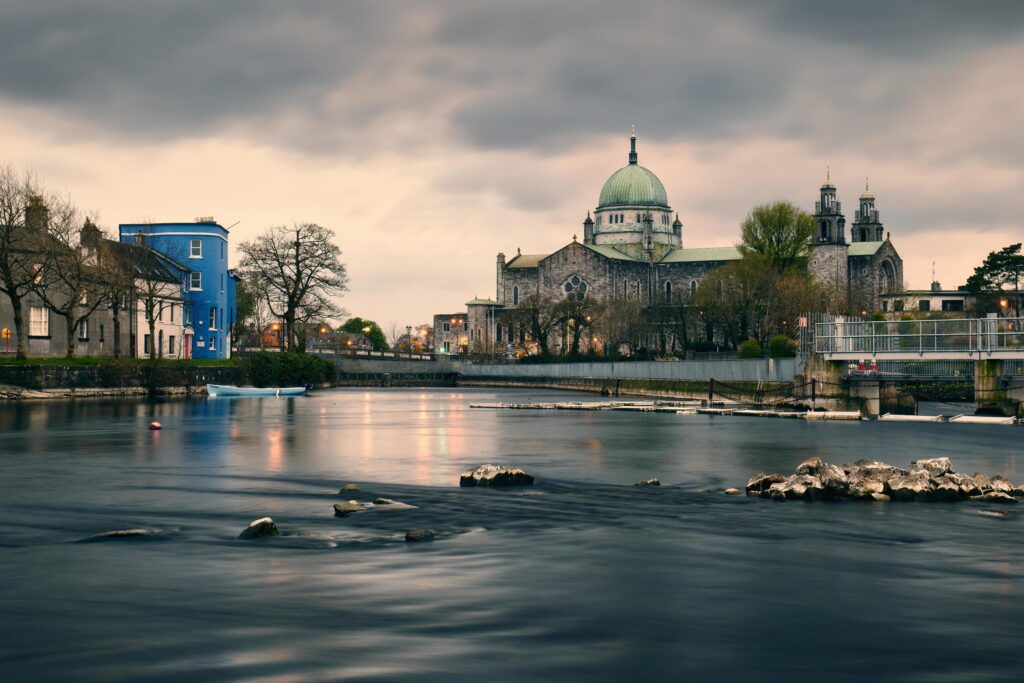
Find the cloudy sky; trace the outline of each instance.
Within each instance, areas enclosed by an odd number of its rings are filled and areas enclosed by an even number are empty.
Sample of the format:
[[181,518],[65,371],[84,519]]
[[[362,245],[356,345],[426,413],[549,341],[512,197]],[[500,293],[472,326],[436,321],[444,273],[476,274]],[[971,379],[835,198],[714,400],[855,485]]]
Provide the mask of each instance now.
[[344,304],[351,313],[401,325],[428,321],[433,312],[458,310],[472,296],[493,296],[495,254],[550,252],[570,241],[608,176],[626,161],[630,122],[638,124],[640,162],[660,176],[684,224],[685,246],[735,244],[739,223],[751,206],[783,197],[811,209],[828,165],[850,222],[867,175],[885,224],[904,259],[908,285],[927,287],[933,262],[942,285],[959,285],[988,252],[1024,238],[1024,1],[862,0],[856,3],[801,0],[614,1],[415,2],[316,0],[0,0],[0,160],[35,173],[99,216],[104,228],[141,219],[172,221],[213,214],[240,243],[271,225],[310,221],[334,228],[352,279]]

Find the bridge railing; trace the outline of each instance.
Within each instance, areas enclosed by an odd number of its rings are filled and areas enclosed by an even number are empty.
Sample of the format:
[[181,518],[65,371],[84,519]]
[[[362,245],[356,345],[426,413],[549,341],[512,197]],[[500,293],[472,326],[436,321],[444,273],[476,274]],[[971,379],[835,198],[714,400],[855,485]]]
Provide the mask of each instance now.
[[931,352],[963,352],[1024,351],[1024,318],[982,318],[978,319],[948,319],[881,321],[851,321],[840,319],[817,324],[815,332],[815,352],[820,354],[843,353],[863,353],[869,356],[874,354],[900,352],[921,354]]

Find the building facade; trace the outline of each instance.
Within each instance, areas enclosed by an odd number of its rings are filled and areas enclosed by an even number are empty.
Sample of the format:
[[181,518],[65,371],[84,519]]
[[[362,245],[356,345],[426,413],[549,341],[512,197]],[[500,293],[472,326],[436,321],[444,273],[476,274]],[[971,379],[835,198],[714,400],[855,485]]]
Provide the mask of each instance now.
[[[531,297],[541,296],[562,299],[570,296],[635,299],[644,307],[660,301],[689,303],[707,274],[742,257],[736,247],[686,248],[682,221],[670,205],[664,186],[655,174],[638,163],[635,133],[631,136],[627,164],[614,172],[602,186],[596,208],[583,220],[582,241],[574,234],[572,241],[553,253],[517,253],[507,260],[504,253],[497,254],[495,298],[467,301],[465,312],[434,315],[434,350],[439,353],[464,353],[471,350],[493,351],[524,343],[528,334],[515,310]],[[849,240],[835,186],[827,179],[814,208],[818,229],[810,247],[809,269],[815,278],[849,304],[878,310],[883,295],[902,290],[903,274],[902,260],[884,232],[869,189],[865,188]]]
[[236,276],[228,269],[229,232],[211,218],[202,218],[193,223],[169,223],[123,224],[119,226],[119,237],[122,242],[147,247],[161,254],[172,263],[179,273],[183,302],[180,352],[184,358],[210,359],[229,358],[231,353],[231,331],[235,321]]

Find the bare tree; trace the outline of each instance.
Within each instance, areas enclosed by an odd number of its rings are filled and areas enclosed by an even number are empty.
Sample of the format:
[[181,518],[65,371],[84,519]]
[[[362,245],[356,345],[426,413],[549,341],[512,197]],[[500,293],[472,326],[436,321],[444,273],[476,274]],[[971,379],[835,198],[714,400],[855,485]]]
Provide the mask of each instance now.
[[36,275],[34,266],[37,260],[35,250],[45,216],[45,207],[36,181],[31,175],[18,173],[9,165],[0,166],[0,291],[7,296],[12,306],[16,339],[16,356],[20,359],[26,358],[25,345],[26,336],[23,315],[23,300],[31,291]]
[[537,343],[540,355],[545,356],[550,355],[549,344],[549,339],[552,332],[560,321],[561,313],[555,300],[549,295],[537,292],[522,299],[519,305],[506,311],[506,319],[522,327],[524,326],[529,330],[531,338]]
[[317,224],[296,224],[291,228],[277,225],[252,241],[241,243],[240,248],[243,255],[240,268],[248,279],[259,282],[261,295],[272,314],[284,320],[286,336],[291,350],[296,348],[296,324],[304,318],[313,319],[335,318],[342,313],[333,298],[347,291],[347,274],[345,266],[340,261],[340,250],[333,242],[334,232]]

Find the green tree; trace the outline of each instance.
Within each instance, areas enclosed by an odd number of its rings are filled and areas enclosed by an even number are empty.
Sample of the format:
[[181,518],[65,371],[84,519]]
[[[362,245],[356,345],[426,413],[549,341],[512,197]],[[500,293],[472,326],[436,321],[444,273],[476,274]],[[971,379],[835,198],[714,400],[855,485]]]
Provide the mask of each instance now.
[[1021,294],[1021,285],[1024,278],[1024,254],[1022,254],[1022,243],[1016,243],[990,253],[980,266],[976,267],[973,275],[968,278],[967,285],[972,294],[977,296],[992,295],[996,296],[1007,291],[1013,291],[1015,316],[1020,316]]
[[739,344],[738,351],[739,357],[745,359],[758,359],[763,357],[763,351],[761,346],[755,339],[751,338]]
[[756,254],[761,256],[780,273],[795,268],[806,267],[809,250],[809,244],[815,230],[814,220],[811,215],[803,211],[788,201],[778,201],[773,203],[757,206],[748,215],[741,225],[741,242],[738,248],[744,256]]
[[364,334],[370,341],[374,350],[382,351],[390,349],[383,331],[376,322],[358,317],[351,317],[339,329],[344,332]]

